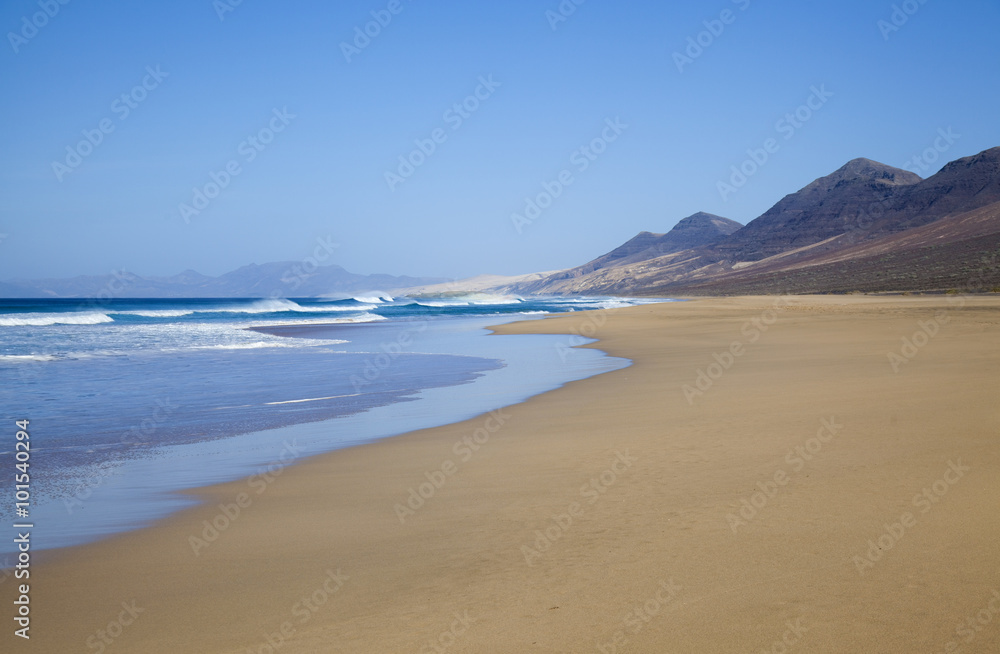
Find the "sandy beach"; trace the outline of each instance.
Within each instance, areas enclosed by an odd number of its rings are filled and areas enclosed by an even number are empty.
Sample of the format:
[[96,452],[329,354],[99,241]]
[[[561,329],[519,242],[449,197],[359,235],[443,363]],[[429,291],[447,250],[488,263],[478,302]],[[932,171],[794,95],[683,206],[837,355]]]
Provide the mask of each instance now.
[[[156,525],[87,546],[40,554],[31,562],[31,641],[15,637],[9,617],[0,641],[3,652],[255,653],[342,652],[989,652],[1000,651],[1000,384],[1000,297],[876,297],[872,296],[710,299],[565,315],[499,327],[498,333],[582,334],[600,339],[590,346],[635,362],[631,367],[570,384],[490,415],[315,457],[271,473],[198,491],[205,503]],[[0,584],[8,616],[22,581],[7,576]],[[577,339],[567,336],[563,356],[572,357]]]

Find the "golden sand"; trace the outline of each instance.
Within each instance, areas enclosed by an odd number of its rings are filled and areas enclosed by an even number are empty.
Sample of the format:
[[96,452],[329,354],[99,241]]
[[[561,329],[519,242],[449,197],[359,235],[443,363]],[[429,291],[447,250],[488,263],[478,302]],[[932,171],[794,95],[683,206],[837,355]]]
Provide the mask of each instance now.
[[[243,480],[198,491],[206,503],[146,529],[38,557],[31,570],[32,640],[15,639],[9,618],[0,641],[3,652],[215,653],[262,652],[895,652],[1000,652],[1000,300],[988,298],[798,298],[713,299],[568,315],[500,327],[498,333],[594,333],[600,350],[635,361],[629,368],[573,383],[495,414],[316,457],[283,470],[261,489]],[[238,515],[210,542],[204,527],[243,502]],[[18,583],[7,577],[0,586],[9,616]]]

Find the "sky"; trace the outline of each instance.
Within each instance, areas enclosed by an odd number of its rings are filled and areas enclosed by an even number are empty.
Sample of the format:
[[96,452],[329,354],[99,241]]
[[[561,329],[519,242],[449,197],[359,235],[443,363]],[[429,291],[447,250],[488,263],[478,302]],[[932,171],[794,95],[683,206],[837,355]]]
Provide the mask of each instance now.
[[250,263],[300,261],[316,254],[353,272],[462,278],[482,274],[519,274],[578,266],[644,231],[665,232],[684,217],[702,210],[746,223],[806,184],[861,156],[930,176],[946,162],[1000,145],[999,4],[983,0],[844,1],[833,3],[745,0],[690,2],[579,0],[506,0],[502,2],[399,0],[294,1],[178,0],[169,3],[65,0],[6,0],[0,9],[3,141],[0,151],[0,279],[101,275],[124,269],[142,275],[168,276],[189,269],[215,276]]

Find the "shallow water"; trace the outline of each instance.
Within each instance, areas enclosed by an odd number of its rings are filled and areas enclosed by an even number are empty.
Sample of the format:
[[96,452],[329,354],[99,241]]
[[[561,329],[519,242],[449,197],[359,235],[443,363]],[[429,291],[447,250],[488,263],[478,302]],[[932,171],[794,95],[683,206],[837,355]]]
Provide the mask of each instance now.
[[[569,349],[585,341],[578,336],[488,336],[487,326],[532,317],[523,313],[464,317],[441,314],[369,324],[323,328],[294,321],[295,337],[248,331],[250,339],[275,339],[285,346],[173,353],[164,361],[146,361],[143,354],[66,359],[22,383],[20,390],[26,396],[6,391],[5,408],[26,397],[38,402],[33,415],[17,414],[9,419],[31,417],[33,451],[33,550],[68,546],[145,525],[194,502],[176,491],[280,469],[296,459],[418,429],[455,422],[520,401],[570,381],[629,365],[592,349]],[[62,402],[75,389],[95,390],[89,398],[82,394]],[[117,429],[94,428],[104,422],[118,425]],[[14,548],[3,542],[0,557]]]

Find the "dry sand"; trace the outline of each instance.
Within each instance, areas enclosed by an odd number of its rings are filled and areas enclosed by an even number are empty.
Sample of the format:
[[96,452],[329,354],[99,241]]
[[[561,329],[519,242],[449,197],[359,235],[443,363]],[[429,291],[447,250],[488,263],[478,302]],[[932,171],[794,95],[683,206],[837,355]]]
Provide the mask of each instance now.
[[[558,317],[502,327],[500,333],[596,333],[601,350],[635,360],[629,368],[571,384],[487,417],[320,456],[286,469],[258,495],[246,480],[201,490],[207,504],[147,529],[40,558],[32,568],[32,639],[14,639],[9,618],[0,641],[2,652],[216,653],[227,652],[784,652],[944,652],[952,640],[964,652],[1000,652],[1000,573],[1000,384],[1000,300],[987,298],[801,298],[770,314],[775,298],[711,299]],[[196,557],[190,541],[243,492],[252,502]],[[444,484],[402,523],[394,507],[443,467]],[[938,329],[894,371],[888,355],[935,319]],[[689,404],[682,387],[695,384],[699,369],[718,378]],[[729,369],[709,368],[734,342],[743,345]],[[477,431],[482,444],[474,453],[453,446]],[[15,583],[8,577],[0,586],[10,616]]]

